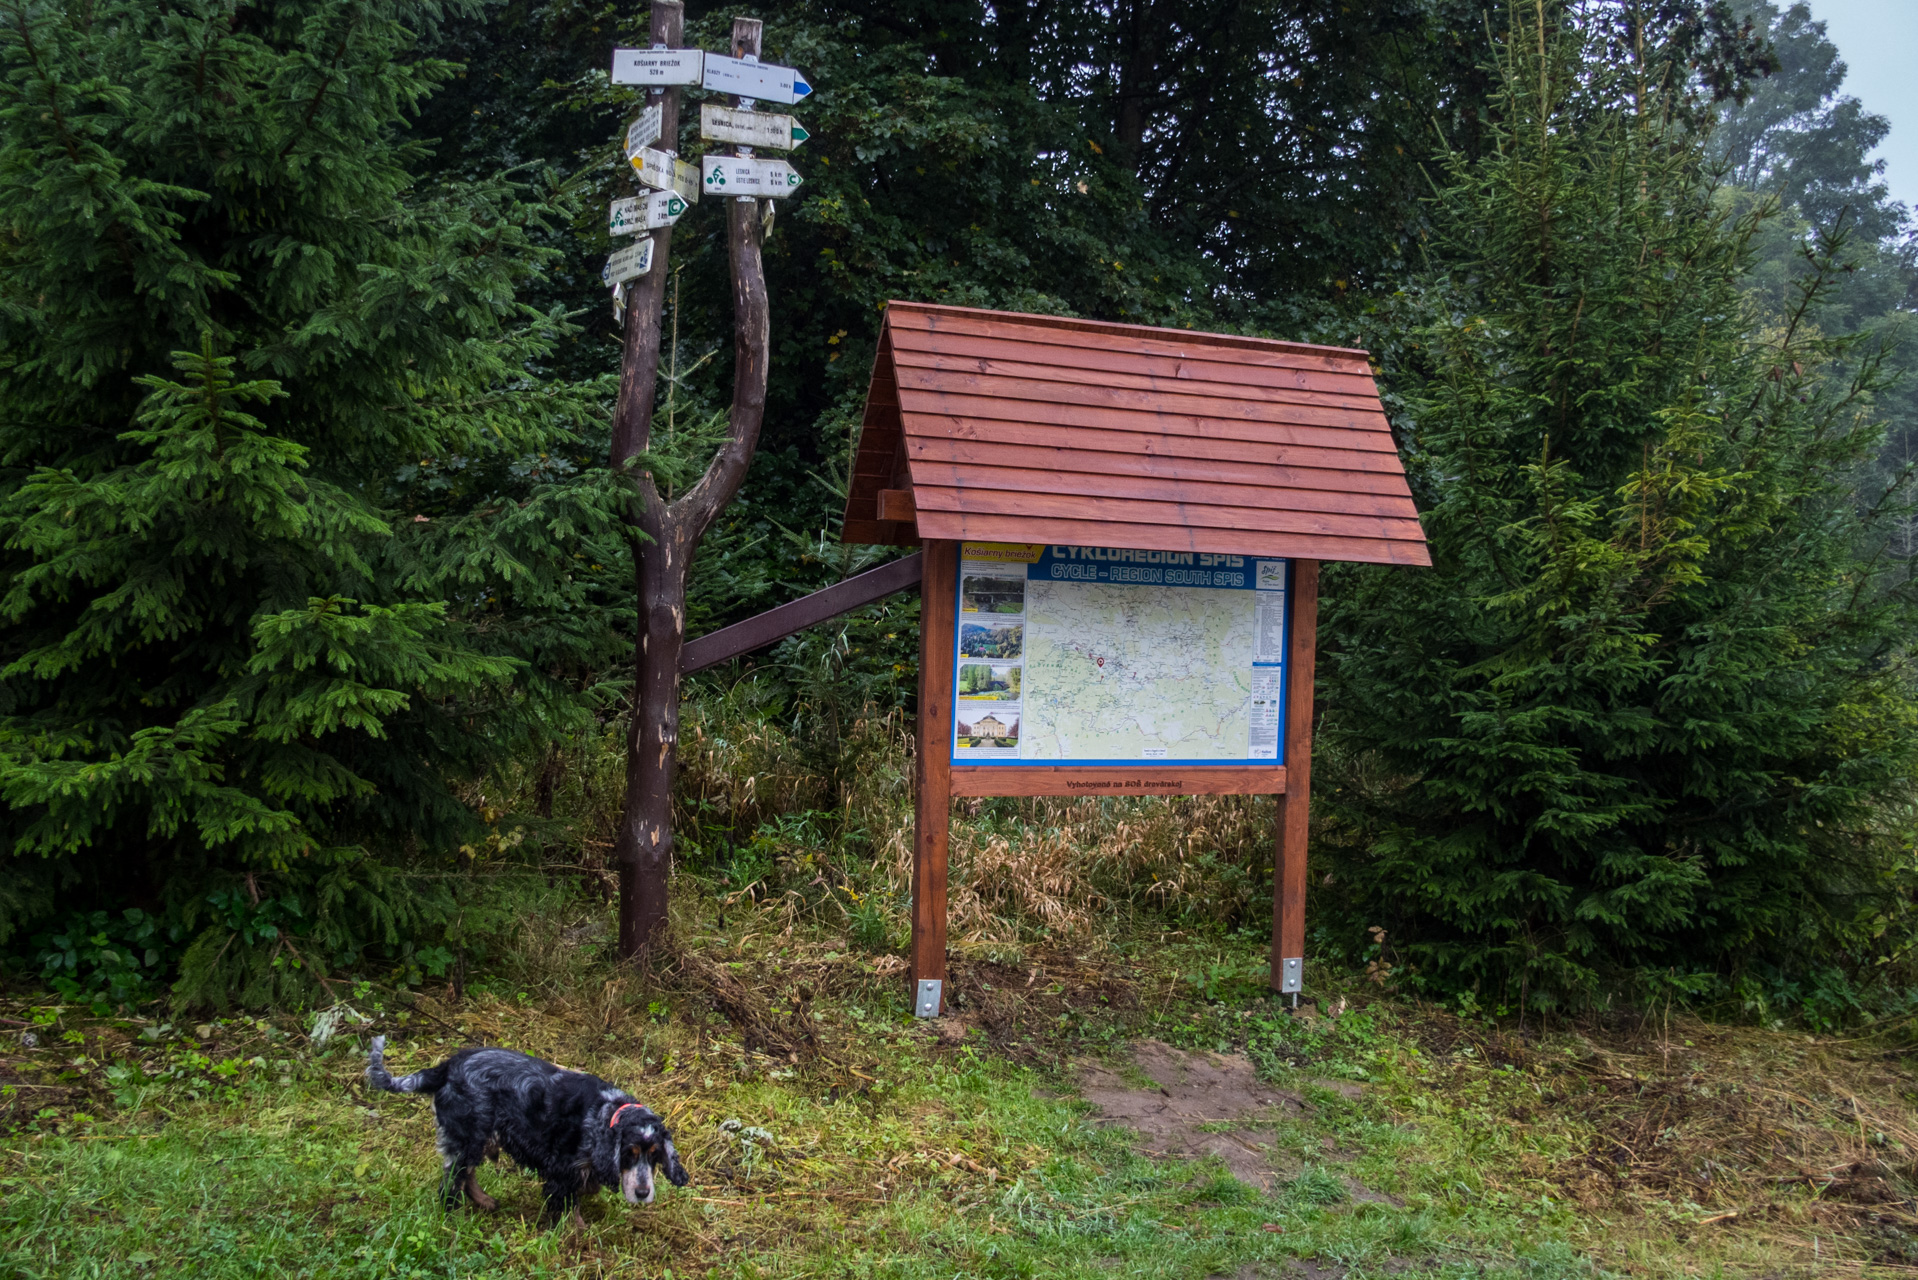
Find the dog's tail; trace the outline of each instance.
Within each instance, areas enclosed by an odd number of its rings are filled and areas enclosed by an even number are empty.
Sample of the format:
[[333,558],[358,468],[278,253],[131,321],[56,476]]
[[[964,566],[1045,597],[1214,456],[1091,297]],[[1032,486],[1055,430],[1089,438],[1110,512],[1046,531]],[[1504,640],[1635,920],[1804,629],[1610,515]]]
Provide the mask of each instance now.
[[370,1086],[379,1090],[403,1093],[423,1092],[434,1094],[444,1085],[447,1073],[446,1063],[396,1079],[389,1074],[384,1063],[385,1036],[375,1036],[371,1042],[366,1077]]

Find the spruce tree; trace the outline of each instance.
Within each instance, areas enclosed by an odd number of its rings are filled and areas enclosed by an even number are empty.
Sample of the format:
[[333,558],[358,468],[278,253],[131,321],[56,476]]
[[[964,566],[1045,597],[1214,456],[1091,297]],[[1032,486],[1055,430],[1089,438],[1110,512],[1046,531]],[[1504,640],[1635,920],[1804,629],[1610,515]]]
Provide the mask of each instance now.
[[1893,804],[1907,794],[1918,752],[1908,647],[1916,618],[1908,564],[1886,547],[1906,493],[1866,484],[1883,429],[1873,413],[1879,354],[1807,323],[1848,263],[1843,235],[1812,236],[1788,306],[1769,314],[1743,290],[1752,234],[1770,208],[1735,219],[1713,182],[1683,65],[1652,43],[1590,24],[1571,6],[1515,5],[1499,46],[1494,145],[1477,161],[1454,156],[1435,204],[1434,270],[1398,304],[1417,331],[1386,374],[1435,558],[1432,570],[1359,569],[1332,575],[1326,599],[1324,844],[1333,878],[1323,897],[1335,949],[1376,924],[1429,986],[1539,1007],[1589,1000],[1607,977],[1638,968],[1725,974],[1862,941],[1895,895],[1899,853]]
[[567,720],[566,678],[612,651],[608,586],[622,568],[608,480],[579,436],[601,410],[595,388],[550,385],[538,370],[564,323],[517,304],[514,293],[544,265],[528,237],[566,215],[513,180],[413,181],[427,153],[406,122],[452,68],[413,52],[442,7],[391,0],[110,0],[88,8],[12,3],[0,25],[0,419],[0,844],[11,856],[0,938],[54,911],[135,904],[163,914],[189,947],[181,998],[285,998],[310,993],[313,970],[419,944],[458,908],[443,870],[482,822],[455,792],[510,752],[531,750]]

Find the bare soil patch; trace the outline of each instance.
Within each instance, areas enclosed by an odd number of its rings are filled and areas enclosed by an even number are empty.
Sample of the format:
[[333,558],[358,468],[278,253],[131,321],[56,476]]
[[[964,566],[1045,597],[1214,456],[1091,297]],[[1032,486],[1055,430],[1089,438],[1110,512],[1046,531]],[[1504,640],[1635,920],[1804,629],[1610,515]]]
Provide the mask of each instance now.
[[1152,1039],[1135,1045],[1131,1064],[1156,1087],[1141,1087],[1101,1064],[1082,1063],[1079,1074],[1082,1097],[1097,1108],[1101,1122],[1133,1128],[1141,1135],[1148,1154],[1189,1158],[1216,1155],[1240,1181],[1269,1190],[1278,1176],[1296,1171],[1274,1167],[1269,1137],[1252,1128],[1208,1132],[1203,1126],[1236,1121],[1256,1122],[1305,1111],[1307,1103],[1296,1094],[1276,1088],[1258,1079],[1250,1062],[1242,1055],[1186,1052]]

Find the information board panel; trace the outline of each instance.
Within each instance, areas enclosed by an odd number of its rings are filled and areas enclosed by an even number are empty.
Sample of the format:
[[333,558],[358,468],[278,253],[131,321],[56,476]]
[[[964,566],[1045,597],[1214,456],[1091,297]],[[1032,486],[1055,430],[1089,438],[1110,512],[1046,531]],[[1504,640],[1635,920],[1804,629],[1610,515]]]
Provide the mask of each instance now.
[[1022,544],[962,543],[956,602],[952,763],[968,765],[1282,765],[1289,562],[1241,555]]

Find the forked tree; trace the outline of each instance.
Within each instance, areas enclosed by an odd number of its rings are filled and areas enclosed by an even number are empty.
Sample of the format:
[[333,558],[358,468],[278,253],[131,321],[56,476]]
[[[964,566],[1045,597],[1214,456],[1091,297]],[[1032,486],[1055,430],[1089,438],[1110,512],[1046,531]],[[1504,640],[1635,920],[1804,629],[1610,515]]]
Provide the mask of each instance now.
[[[638,611],[633,706],[627,742],[626,790],[615,842],[620,884],[620,955],[631,958],[646,949],[666,922],[673,835],[671,820],[688,572],[700,541],[738,490],[753,458],[765,407],[769,357],[768,301],[761,252],[762,220],[759,200],[724,196],[734,310],[735,365],[728,433],[699,480],[669,502],[642,461],[648,450],[660,355],[665,287],[670,274],[671,226],[656,230],[652,268],[628,290],[621,380],[613,426],[611,464],[629,475],[634,490],[627,524],[635,562]],[[656,0],[650,14],[652,44],[681,47],[684,6],[677,0]],[[651,90],[662,109],[660,146],[673,149],[678,137],[682,89]],[[734,20],[731,55],[758,57],[761,44],[761,22],[744,18]]]

